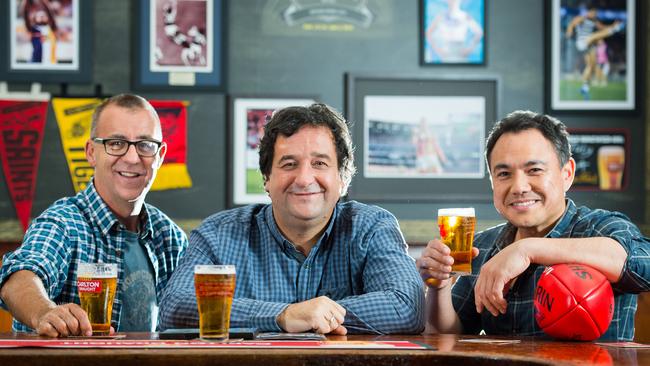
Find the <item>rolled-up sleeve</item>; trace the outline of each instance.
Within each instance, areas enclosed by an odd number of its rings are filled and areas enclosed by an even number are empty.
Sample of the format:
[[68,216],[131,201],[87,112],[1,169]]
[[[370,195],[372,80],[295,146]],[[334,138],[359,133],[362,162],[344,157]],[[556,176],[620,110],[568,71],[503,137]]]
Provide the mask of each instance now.
[[619,213],[612,213],[593,225],[594,234],[588,236],[601,236],[610,238],[617,241],[627,252],[627,257],[620,277],[617,282],[612,284],[613,288],[621,292],[630,293],[638,293],[650,290],[650,240],[642,235],[640,231],[635,225],[631,223],[627,217]]

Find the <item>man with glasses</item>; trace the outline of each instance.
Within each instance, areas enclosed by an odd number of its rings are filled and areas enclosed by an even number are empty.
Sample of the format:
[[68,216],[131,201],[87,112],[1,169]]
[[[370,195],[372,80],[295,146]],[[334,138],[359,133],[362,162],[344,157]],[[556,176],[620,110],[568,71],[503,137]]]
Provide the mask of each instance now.
[[84,190],[72,197],[60,199],[33,221],[25,236],[21,247],[5,256],[0,271],[0,305],[9,310],[15,318],[13,327],[14,331],[36,330],[40,335],[51,336],[93,335],[87,314],[80,308],[76,281],[78,263],[116,263],[118,267],[118,286],[112,314],[112,327],[120,331],[151,331],[156,330],[158,299],[187,244],[185,233],[157,208],[144,203],[144,199],[164,158],[167,147],[163,141],[159,118],[151,105],[139,96],[123,94],[105,100],[93,113],[90,138],[86,144],[86,158],[95,170],[93,179]]

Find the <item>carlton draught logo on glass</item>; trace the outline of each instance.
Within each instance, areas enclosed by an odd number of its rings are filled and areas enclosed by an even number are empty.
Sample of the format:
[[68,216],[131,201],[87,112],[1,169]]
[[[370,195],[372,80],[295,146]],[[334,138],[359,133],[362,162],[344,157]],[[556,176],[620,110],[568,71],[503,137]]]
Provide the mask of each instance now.
[[77,285],[81,307],[87,314],[92,327],[93,335],[108,335],[110,330],[111,317],[117,282],[117,264],[95,263],[80,263],[77,272]]

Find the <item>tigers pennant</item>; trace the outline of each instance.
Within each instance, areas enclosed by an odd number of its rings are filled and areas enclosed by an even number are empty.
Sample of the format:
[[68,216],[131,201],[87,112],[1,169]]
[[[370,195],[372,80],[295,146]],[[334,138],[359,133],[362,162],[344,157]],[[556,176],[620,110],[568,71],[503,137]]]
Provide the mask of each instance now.
[[48,101],[41,101],[0,100],[0,155],[6,182],[19,220],[24,230],[28,228],[32,207],[36,177],[42,145],[43,133],[46,120]]
[[53,98],[52,103],[58,125],[65,157],[69,167],[69,171],[75,192],[78,192],[86,188],[90,181],[94,172],[94,168],[88,163],[85,153],[85,145],[90,136],[90,131],[92,115],[96,107],[101,103],[101,99],[91,98],[84,99],[80,98]]

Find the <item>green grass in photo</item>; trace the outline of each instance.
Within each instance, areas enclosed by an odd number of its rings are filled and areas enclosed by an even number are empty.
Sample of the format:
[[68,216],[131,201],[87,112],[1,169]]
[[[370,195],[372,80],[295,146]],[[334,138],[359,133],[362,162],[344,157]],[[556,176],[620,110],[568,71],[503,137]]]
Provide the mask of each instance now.
[[256,169],[247,169],[246,174],[246,194],[261,194],[265,193],[264,188],[262,175],[260,171]]
[[[589,100],[596,101],[624,101],[626,98],[626,83],[621,81],[616,82],[610,82],[605,86],[591,85],[589,89]],[[580,91],[582,84],[582,80],[561,80],[560,85],[560,99],[563,101],[581,101],[585,100]]]

